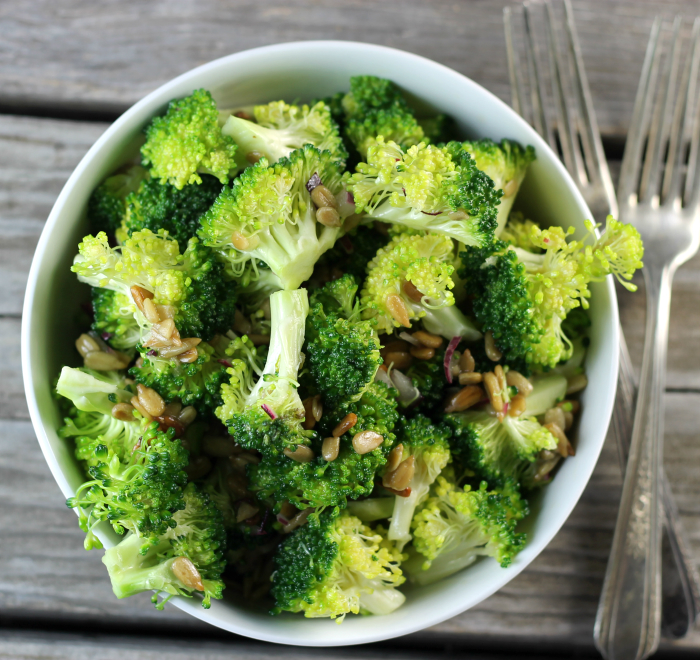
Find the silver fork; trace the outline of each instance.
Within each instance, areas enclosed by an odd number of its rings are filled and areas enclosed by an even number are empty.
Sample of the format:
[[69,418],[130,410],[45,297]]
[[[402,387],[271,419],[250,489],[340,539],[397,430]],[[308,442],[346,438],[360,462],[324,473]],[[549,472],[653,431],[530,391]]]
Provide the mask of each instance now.
[[596,644],[605,657],[611,660],[622,660],[647,657],[657,649],[660,635],[661,591],[660,549],[663,442],[665,376],[672,278],[677,268],[696,253],[700,244],[700,173],[699,168],[700,118],[696,117],[698,69],[700,65],[700,16],[694,23],[686,60],[681,68],[683,41],[680,37],[682,21],[677,17],[671,30],[671,39],[666,50],[658,19],[652,30],[622,164],[618,189],[621,219],[636,225],[646,246],[644,276],[647,295],[647,325],[636,412],[620,508],[595,629]]
[[[549,102],[539,52],[539,40],[536,35],[537,14],[532,2],[523,5],[525,70],[518,64],[512,9],[508,7],[504,10],[504,22],[513,107],[545,138],[555,151],[561,154],[563,162],[576,182],[597,222],[603,222],[607,214],[618,215],[616,199],[593,108],[570,3],[565,0],[564,40],[566,45],[565,64],[557,54],[561,53],[556,20],[550,2],[543,3],[543,20],[545,24],[547,60],[553,100]],[[663,561],[664,587],[663,618],[665,634],[674,637],[683,637],[694,623],[700,610],[700,584],[687,544],[670,488],[664,477],[663,499],[666,516]],[[634,373],[624,337],[621,331],[619,380],[612,422],[612,429],[623,471],[627,461],[636,391]],[[527,92],[525,81],[526,77],[531,83]],[[553,114],[545,110],[554,107]],[[555,127],[559,138],[557,143]]]

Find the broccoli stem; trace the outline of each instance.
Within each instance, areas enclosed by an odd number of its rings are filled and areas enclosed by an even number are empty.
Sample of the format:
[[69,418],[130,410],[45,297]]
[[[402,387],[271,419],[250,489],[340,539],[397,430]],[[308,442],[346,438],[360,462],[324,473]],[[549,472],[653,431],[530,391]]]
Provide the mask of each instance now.
[[158,555],[170,547],[170,542],[165,540],[150,548],[145,554],[140,553],[145,540],[134,534],[130,534],[117,545],[107,550],[103,558],[103,562],[106,566],[111,580],[113,590],[117,598],[125,598],[144,591],[153,590],[165,592],[173,595],[186,594],[189,590],[175,575],[172,570],[172,565],[177,556],[161,562]]
[[366,610],[372,614],[379,615],[389,614],[401,606],[405,602],[406,598],[403,593],[394,588],[388,588],[379,580],[366,581],[372,590],[371,593],[362,593],[359,600],[361,609]]
[[369,498],[365,500],[353,501],[348,502],[347,510],[349,514],[355,516],[364,522],[371,522],[390,518],[394,509],[395,504],[394,502],[395,498],[389,497],[380,497],[376,498]]
[[[232,138],[239,147],[243,155],[253,152],[262,153],[272,164],[289,155],[293,148],[289,145],[299,142],[298,138],[282,129],[271,130],[253,122],[243,119],[234,115],[230,115],[222,129],[222,133]],[[303,144],[295,144],[295,148],[299,148]]]
[[461,337],[468,342],[473,341],[477,341],[483,337],[482,333],[478,331],[471,320],[466,316],[454,305],[436,308],[429,308],[413,302],[412,306],[416,312],[420,311],[426,314],[421,318],[425,330],[431,333],[439,335],[449,340],[457,336]]
[[[274,414],[283,415],[290,407],[301,408],[301,402],[296,391],[298,371],[301,365],[302,348],[304,343],[306,318],[309,310],[307,289],[299,289],[291,291],[279,291],[270,296],[271,323],[272,327],[271,343],[263,373],[247,398],[247,406],[252,407],[257,406],[260,398],[271,407]],[[260,396],[263,389],[267,390],[274,381],[274,385],[269,396]]]
[[463,544],[459,544],[451,550],[441,553],[432,561],[430,567],[423,571],[422,566],[426,560],[421,554],[415,553],[402,565],[410,575],[412,581],[420,585],[429,585],[455,573],[472,564],[480,553],[474,547],[470,548]]

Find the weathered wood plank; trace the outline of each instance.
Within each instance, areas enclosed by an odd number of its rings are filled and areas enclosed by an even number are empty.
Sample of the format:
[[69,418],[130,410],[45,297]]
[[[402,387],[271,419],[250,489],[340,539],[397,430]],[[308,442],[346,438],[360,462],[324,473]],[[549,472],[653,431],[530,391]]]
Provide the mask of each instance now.
[[20,318],[0,317],[0,350],[5,357],[0,366],[0,420],[9,419],[28,419],[29,415],[23,387],[20,354]]
[[[29,0],[19,3],[5,3],[0,12],[0,102],[7,107],[38,107],[55,112],[67,109],[120,111],[169,79],[209,60],[249,48],[288,41],[315,39],[337,39],[370,42],[404,49],[436,60],[478,81],[503,99],[510,98],[502,26],[502,8],[514,0],[458,2],[443,0],[429,2],[396,0],[337,2],[333,0],[273,0],[265,2],[212,0],[173,2],[106,1],[74,0],[59,3],[48,0]],[[600,123],[604,133],[625,134],[629,119],[650,25],[656,13],[693,15],[698,10],[696,0],[639,1],[633,0],[573,0],[581,43]]]
[[56,198],[69,176],[84,154],[106,128],[106,124],[31,119],[22,117],[2,116],[0,120],[0,153],[4,154],[0,162],[0,234],[3,238],[0,244],[0,315],[20,314],[29,267],[40,233]]
[[[0,436],[0,565],[0,619],[6,616],[28,620],[41,616],[113,626],[148,626],[149,630],[181,628],[202,629],[202,625],[171,607],[156,613],[146,595],[121,601],[113,597],[99,551],[85,552],[75,516],[65,506],[41,454],[28,421],[3,421]],[[615,448],[608,443],[591,481],[574,513],[552,543],[531,566],[502,590],[469,612],[416,635],[413,639],[433,644],[446,635],[497,642],[564,643],[591,649],[593,621],[612,536],[621,484]],[[689,535],[694,555],[700,564],[700,484],[696,477],[700,457],[697,430],[700,425],[700,394],[667,394],[667,427],[666,466]],[[700,646],[700,633],[694,631],[684,644],[692,647]]]
[[[424,657],[424,651],[399,649],[376,646],[347,649],[319,649],[278,646],[234,641],[215,641],[205,638],[194,640],[179,640],[172,637],[134,637],[126,635],[113,636],[81,634],[47,633],[31,633],[24,631],[5,631],[0,633],[0,657],[16,660],[95,660],[160,660],[164,658],[196,658],[203,660],[350,660],[360,657],[369,660],[410,660]],[[469,660],[515,660],[523,657],[520,653],[492,655],[486,652],[469,652]],[[537,660],[546,656],[528,655],[529,660]]]

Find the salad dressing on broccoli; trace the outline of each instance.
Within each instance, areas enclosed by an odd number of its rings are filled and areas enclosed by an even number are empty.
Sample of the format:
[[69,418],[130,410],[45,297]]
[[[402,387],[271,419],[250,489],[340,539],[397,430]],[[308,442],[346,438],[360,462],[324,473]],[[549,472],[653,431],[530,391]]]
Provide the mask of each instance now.
[[402,584],[426,585],[450,576],[481,558],[509,566],[528,540],[517,524],[528,515],[528,496],[554,478],[558,463],[574,454],[578,391],[584,388],[590,284],[613,274],[627,289],[644,251],[636,230],[609,217],[600,237],[589,220],[585,237],[523,217],[512,208],[536,152],[512,140],[457,141],[447,116],[419,116],[393,82],[367,75],[350,79],[350,91],[302,105],[279,101],[244,109],[221,110],[206,89],[174,102],[146,128],[140,163],[126,163],[95,188],[86,207],[91,231],[79,244],[72,270],[91,290],[91,315],[75,345],[83,367],[63,367],[56,388],[64,421],[60,431],[83,468],[86,480],[67,504],[78,512],[86,549],[99,548],[110,526],[120,540],[103,557],[117,598],[150,590],[159,609],[173,596],[200,598],[203,608],[226,596],[271,611],[342,620],[348,614],[388,614],[406,602]]

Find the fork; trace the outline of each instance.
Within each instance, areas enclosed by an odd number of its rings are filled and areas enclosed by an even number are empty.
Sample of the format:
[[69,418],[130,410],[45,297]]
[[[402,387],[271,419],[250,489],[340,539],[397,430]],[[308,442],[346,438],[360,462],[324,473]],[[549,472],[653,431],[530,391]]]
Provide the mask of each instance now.
[[664,53],[662,34],[658,18],[652,29],[622,163],[618,192],[621,220],[635,224],[646,246],[644,276],[647,298],[647,322],[639,389],[629,456],[618,517],[595,629],[596,645],[607,659],[618,660],[647,657],[657,649],[660,634],[661,586],[659,558],[661,546],[659,498],[663,489],[662,477],[665,374],[672,279],[677,268],[696,253],[700,244],[700,188],[699,167],[700,121],[695,117],[698,69],[700,65],[700,16],[694,23],[687,57],[680,77],[682,42],[680,36],[681,18],[677,17],[671,30],[670,52]]
[[[504,9],[504,23],[513,108],[533,125],[561,157],[597,221],[602,222],[608,214],[618,216],[617,203],[592,104],[569,0],[564,0],[567,65],[561,65],[557,27],[550,2],[544,3],[547,52],[553,103],[549,103],[534,29],[536,18],[532,3],[523,4],[525,55],[525,71],[518,65],[511,7]],[[663,569],[665,587],[663,613],[664,632],[671,637],[683,637],[694,622],[700,610],[700,584],[687,544],[672,493],[664,476],[662,484],[666,534],[664,538]],[[636,391],[633,369],[622,331],[620,331],[620,364],[618,385],[611,429],[616,442],[623,471],[627,460]],[[531,81],[529,104],[525,83],[526,76]],[[552,124],[551,115],[545,111],[553,105],[556,123]],[[559,140],[554,136],[556,127]]]

